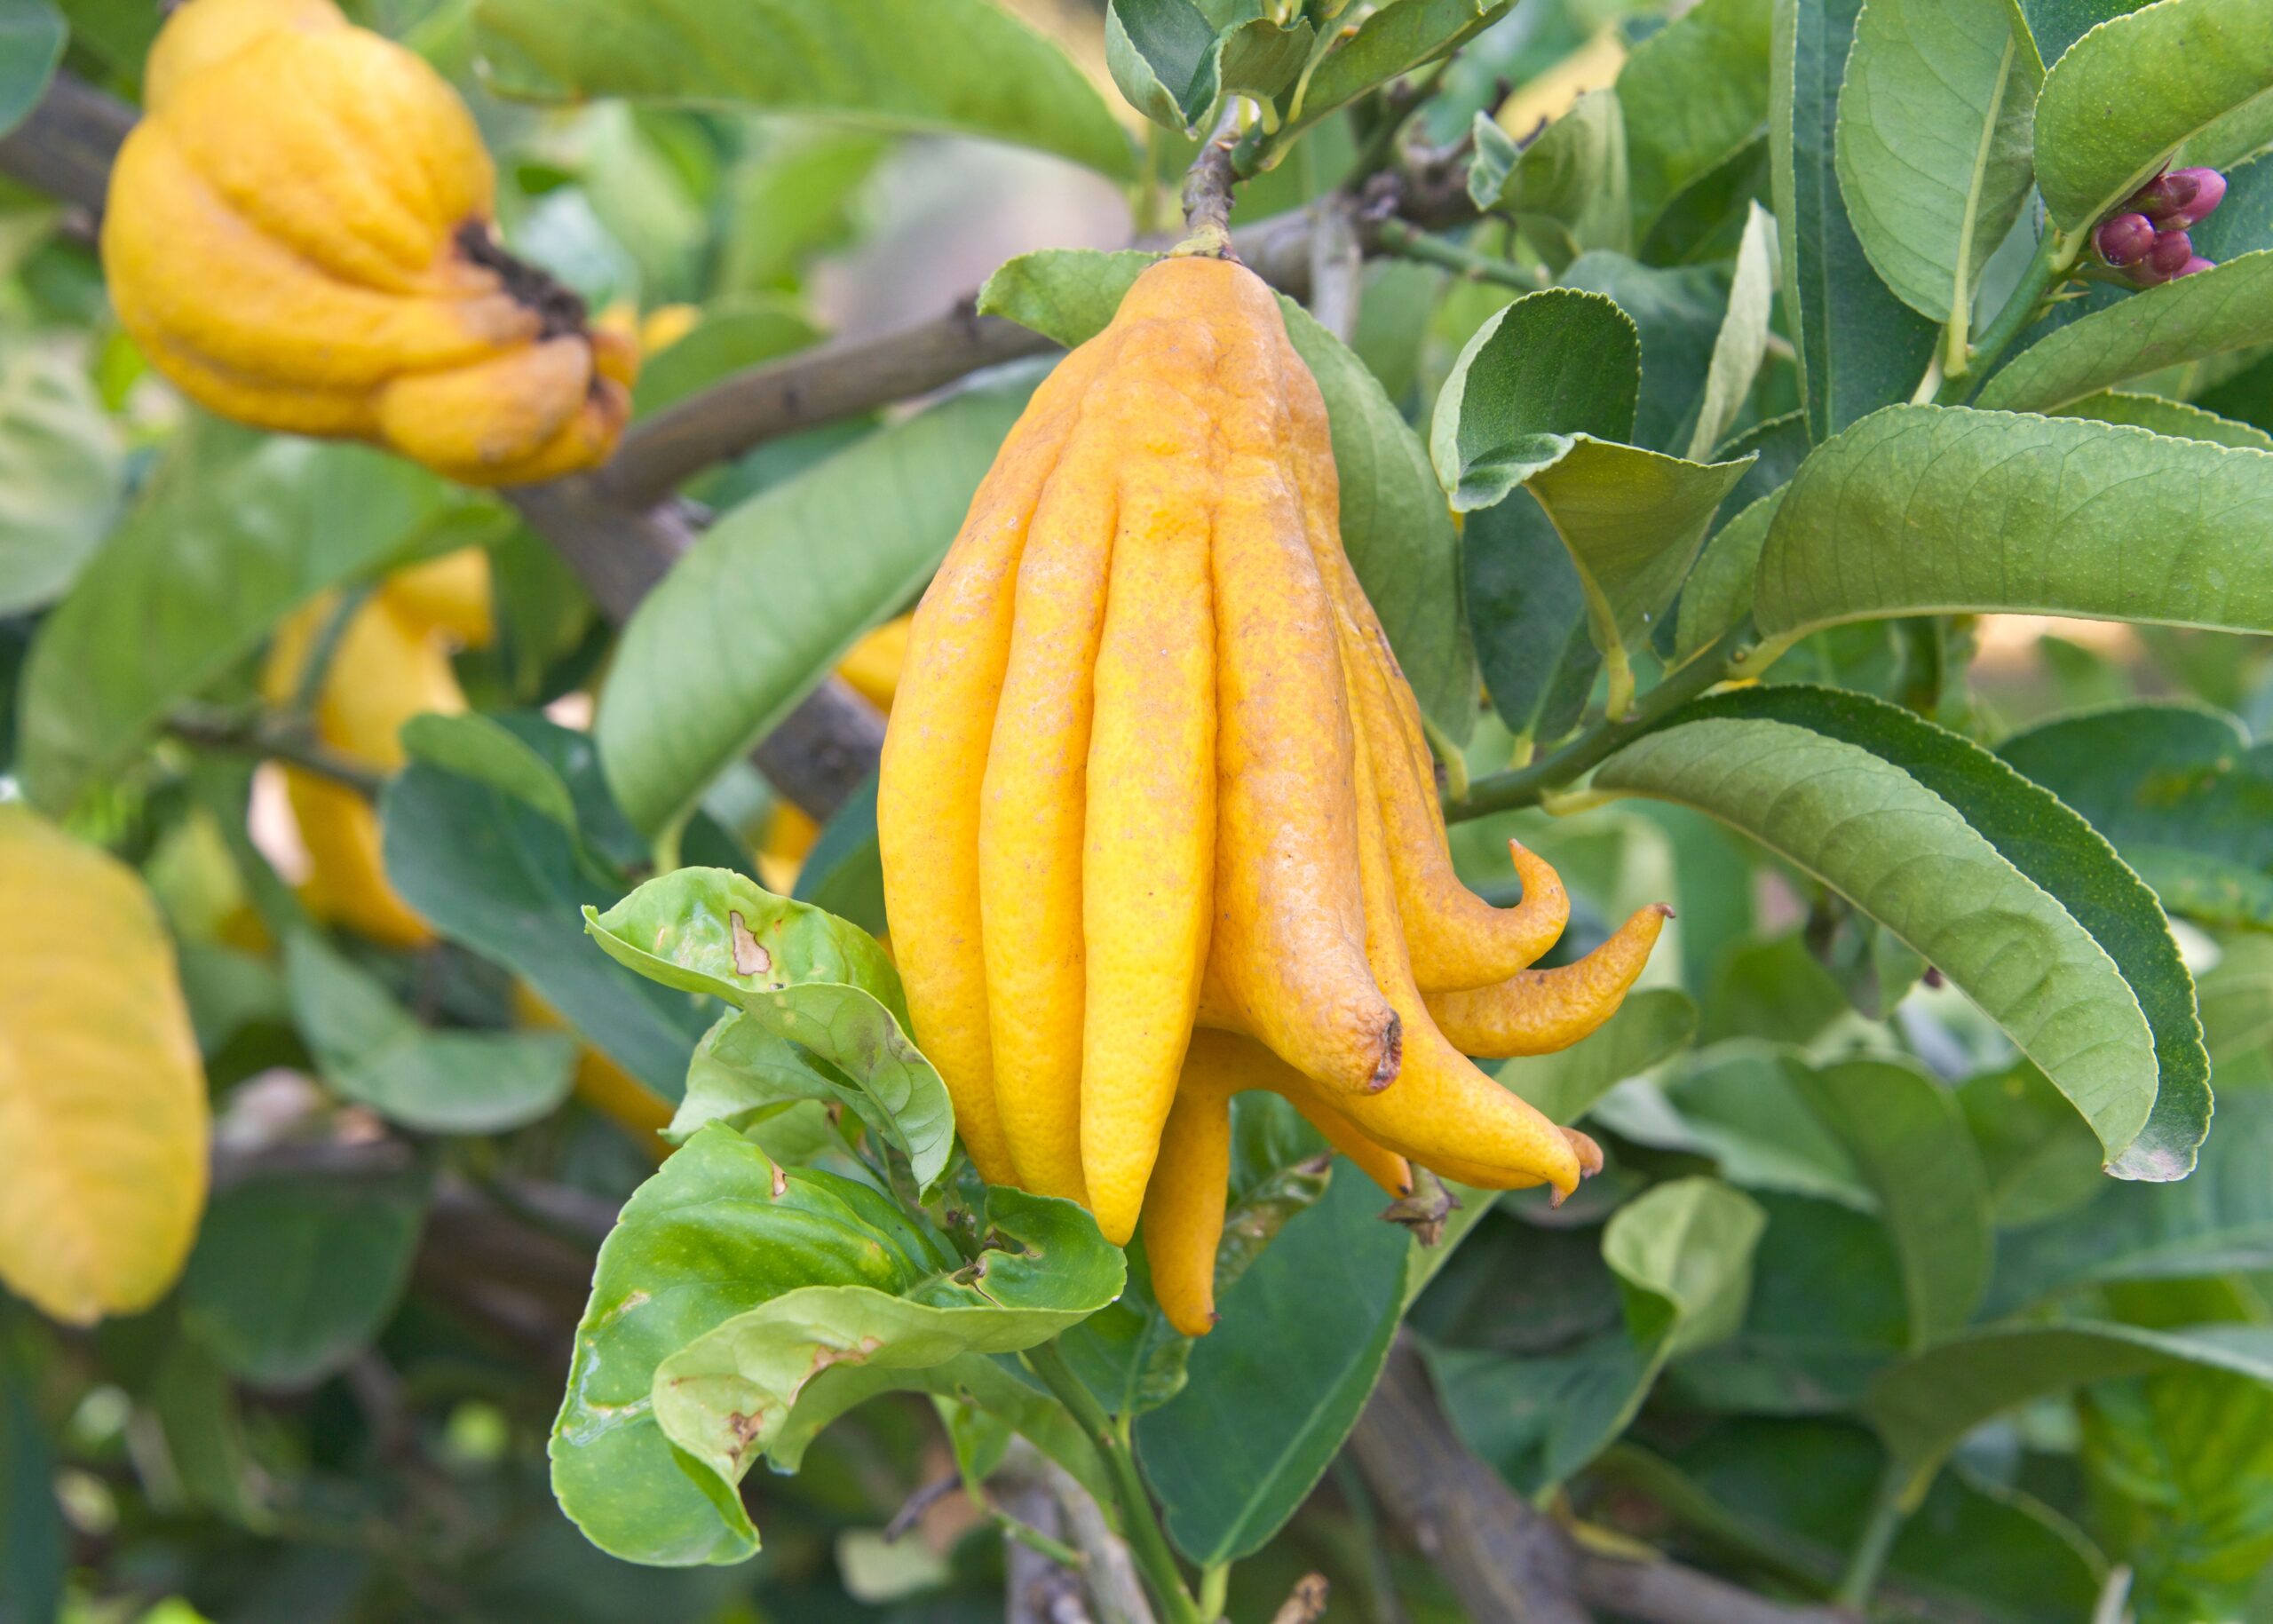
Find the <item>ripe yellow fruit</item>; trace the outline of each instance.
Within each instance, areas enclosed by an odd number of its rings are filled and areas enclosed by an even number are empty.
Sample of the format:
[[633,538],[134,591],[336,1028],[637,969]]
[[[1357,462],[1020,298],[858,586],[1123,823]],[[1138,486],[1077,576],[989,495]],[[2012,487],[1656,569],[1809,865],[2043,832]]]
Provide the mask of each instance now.
[[263,429],[373,440],[468,484],[509,485],[549,478],[605,460],[624,426],[638,358],[634,341],[590,326],[576,296],[504,252],[495,239],[493,168],[470,114],[450,86],[416,54],[347,22],[329,0],[186,0],[161,30],[146,67],[146,115],[127,139],[112,172],[100,242],[109,290],[122,323],[157,368],[201,405]]
[[1184,256],[1148,268],[1105,329],[1060,363],[1014,427],[914,622],[881,770],[877,816],[888,908],[917,1040],[946,1078],[971,1157],[985,1177],[1086,1202],[1110,1240],[1127,1242],[1142,1216],[1156,1291],[1174,1325],[1196,1335],[1212,1323],[1213,1262],[1224,1219],[1229,1097],[1246,1088],[1280,1091],[1386,1189],[1408,1190],[1411,1161],[1491,1188],[1550,1184],[1560,1197],[1601,1164],[1592,1140],[1554,1125],[1467,1059],[1567,1047],[1607,1020],[1641,971],[1665,912],[1650,908],[1578,965],[1530,972],[1566,923],[1569,902],[1550,866],[1516,846],[1522,905],[1493,909],[1456,879],[1417,705],[1340,543],[1340,495],[1323,401],[1263,284],[1235,263]]
[[[448,657],[452,641],[479,646],[492,637],[487,558],[479,549],[465,549],[395,573],[354,609],[341,630],[315,702],[314,717],[319,741],[349,760],[385,773],[398,770],[406,759],[398,736],[403,723],[425,711],[456,714],[467,707]],[[379,819],[368,800],[349,787],[289,765],[283,770],[287,793],[310,864],[302,898],[317,918],[336,921],[383,945],[408,949],[432,941],[433,931],[399,897],[384,873]],[[337,611],[337,596],[326,593],[289,616],[277,630],[262,677],[263,699],[274,707],[291,703],[316,645]]]

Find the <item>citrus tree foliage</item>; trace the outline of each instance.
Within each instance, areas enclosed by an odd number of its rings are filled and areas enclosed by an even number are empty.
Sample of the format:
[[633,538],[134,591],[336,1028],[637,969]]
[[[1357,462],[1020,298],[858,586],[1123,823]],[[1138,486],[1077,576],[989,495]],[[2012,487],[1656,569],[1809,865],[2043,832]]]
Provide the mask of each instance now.
[[[1880,1619],[2188,1622],[2273,1608],[2273,9],[2253,0],[371,0],[345,9],[447,76],[493,148],[503,240],[645,357],[617,463],[533,490],[472,491],[383,450],[257,432],[186,406],[114,314],[91,226],[116,133],[136,116],[158,9],[86,0],[0,0],[0,1619],[788,1620],[1001,1617],[1006,1571],[1173,1622],[1270,1617],[1311,1568],[1350,1617],[1461,1617],[1461,1551],[1420,1544],[1353,1434],[1399,1347],[1418,1351],[1453,1454],[1616,1553],[1669,1556],[1778,1606],[1842,1600]],[[1565,1204],[1427,1181],[1394,1207],[1276,1095],[1238,1099],[1212,1333],[1181,1336],[1156,1304],[1142,1246],[1112,1247],[1081,1207],[981,1180],[895,969],[877,850],[873,736],[801,733],[822,703],[889,708],[912,609],[1035,387],[1179,233],[1174,196],[1196,156],[1325,400],[1347,551],[1425,718],[1461,878],[1499,905],[1517,899],[1510,837],[1554,863],[1573,900],[1563,963],[1653,901],[1676,908],[1637,991],[1578,1048],[1498,1066],[1498,1082],[1601,1144],[1608,1165]],[[1121,200],[1139,249],[1049,242],[1078,209],[1093,243]]]

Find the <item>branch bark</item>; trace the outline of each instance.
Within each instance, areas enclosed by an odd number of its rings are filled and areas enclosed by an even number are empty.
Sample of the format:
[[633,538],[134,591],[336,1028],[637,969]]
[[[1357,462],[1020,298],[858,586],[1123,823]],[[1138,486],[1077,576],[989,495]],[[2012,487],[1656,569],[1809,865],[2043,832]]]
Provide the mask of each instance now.
[[1786,1607],[1709,1575],[1668,1561],[1627,1561],[1580,1548],[1561,1526],[1524,1501],[1460,1439],[1442,1409],[1418,1351],[1401,1331],[1379,1386],[1351,1435],[1349,1446],[1380,1508],[1430,1557],[1477,1624],[1587,1624],[1594,1607],[1649,1624],[1857,1624],[1852,1615],[1831,1607]]

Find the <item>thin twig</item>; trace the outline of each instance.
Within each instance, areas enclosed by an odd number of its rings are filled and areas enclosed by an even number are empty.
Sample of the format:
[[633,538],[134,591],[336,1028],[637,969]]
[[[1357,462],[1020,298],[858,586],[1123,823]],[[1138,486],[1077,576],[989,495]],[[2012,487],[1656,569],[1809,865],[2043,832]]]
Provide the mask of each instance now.
[[1374,234],[1382,249],[1394,255],[1447,269],[1469,280],[1488,282],[1532,292],[1544,285],[1534,273],[1507,260],[1485,255],[1415,229],[1403,221],[1392,218],[1381,223]]
[[1311,239],[1311,283],[1309,308],[1320,325],[1346,344],[1353,337],[1358,320],[1363,252],[1355,225],[1353,202],[1345,194],[1335,193],[1319,201],[1312,209],[1313,226]]
[[1233,190],[1239,178],[1232,153],[1239,134],[1238,103],[1235,97],[1187,170],[1180,196],[1188,239],[1177,250],[1236,258],[1232,246],[1229,222]]
[[243,719],[186,707],[166,719],[163,732],[197,748],[277,760],[351,789],[367,799],[376,799],[384,786],[385,777],[320,743],[305,727],[278,721],[264,715]]

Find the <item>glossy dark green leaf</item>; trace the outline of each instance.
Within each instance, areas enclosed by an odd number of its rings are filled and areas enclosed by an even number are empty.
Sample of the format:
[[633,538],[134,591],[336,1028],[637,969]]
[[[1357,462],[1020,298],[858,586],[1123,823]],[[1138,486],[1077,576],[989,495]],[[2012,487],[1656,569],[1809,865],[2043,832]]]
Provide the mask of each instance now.
[[574,834],[579,824],[577,809],[565,783],[534,747],[492,717],[474,711],[450,715],[430,712],[415,717],[400,729],[401,742],[410,759],[490,787]]
[[386,871],[394,886],[441,934],[514,970],[591,1043],[620,1065],[667,1106],[681,1097],[690,1054],[711,1018],[695,999],[653,985],[609,962],[581,939],[582,907],[615,902],[617,890],[598,881],[572,832],[495,786],[415,762],[390,784],[381,801]]
[[[724,515],[641,603],[617,646],[594,730],[614,796],[635,824],[652,834],[671,827],[693,806],[713,779],[780,721],[864,632],[900,609],[934,571],[1040,373],[1027,367],[964,390],[904,423],[877,432]],[[837,560],[830,569],[810,566],[821,555]],[[841,538],[858,535],[862,545],[844,550]]]
[[66,19],[51,0],[0,0],[0,137],[13,130],[39,101],[64,51],[69,32]]
[[0,1534],[10,1558],[0,1565],[0,1616],[44,1622],[61,1617],[68,1554],[67,1531],[55,1488],[56,1461],[35,1400],[38,1376],[31,1340],[18,1327],[0,1319]]
[[285,614],[325,588],[362,578],[495,510],[402,459],[368,449],[264,435],[200,417],[179,434],[132,510],[43,625],[23,677],[17,770],[36,805],[66,811],[97,780],[129,762],[177,703],[199,693],[250,654]]
[[1522,147],[1485,111],[1476,113],[1472,128],[1475,149],[1469,174],[1469,193],[1479,210],[1503,213],[1518,222],[1526,237],[1558,250],[1557,265],[1595,248],[1627,252],[1632,246],[1626,126],[1615,91],[1606,88],[1584,92],[1568,111]]
[[[42,607],[64,593],[107,532],[119,511],[123,470],[118,436],[78,365],[44,346],[20,342],[0,345],[0,614]],[[5,12],[0,10],[0,43],[5,40]],[[0,131],[9,121],[0,108]]]
[[2214,164],[2245,157],[2273,138],[2273,14],[2255,0],[2167,0],[2106,21],[2077,43],[2047,72],[2036,112],[2036,163],[2039,185],[2054,225],[2073,234],[2095,223],[2188,143],[2190,160]]
[[1135,1431],[1141,1462],[1176,1545],[1195,1562],[1232,1561],[1261,1549],[1301,1504],[1335,1456],[1379,1376],[1403,1303],[1407,1232],[1379,1219],[1382,1193],[1361,1177],[1336,1175],[1323,1201],[1295,1218],[1217,1304],[1222,1322],[1192,1349],[1185,1387],[1172,1401],[1138,1418]]
[[2037,75],[2007,6],[1970,6],[1959,0],[1867,0],[1857,20],[1855,41],[1841,96],[1834,151],[1842,198],[1859,242],[1881,278],[1907,305],[1939,324],[1971,315],[1983,269],[2016,220],[2031,183],[2031,132]]
[[2066,324],[2040,339],[1998,372],[1982,391],[1976,402],[1984,408],[2022,412],[2053,411],[2136,376],[2273,339],[2273,251],[2258,251],[2139,293]]
[[439,1031],[424,1026],[369,973],[360,969],[313,933],[301,932],[287,941],[285,958],[296,1024],[327,1082],[337,1092],[400,1125],[424,1133],[494,1134],[549,1114],[569,1093],[575,1063],[575,1042],[562,1033]]
[[2197,252],[2220,264],[2249,252],[2273,249],[2273,152],[2227,170],[2228,189],[2216,211],[2189,230]]
[[1438,479],[1457,511],[1493,507],[1532,473],[1553,463],[1567,448],[1564,438],[1582,433],[1604,441],[1626,441],[1633,433],[1641,370],[1640,338],[1632,320],[1608,297],[1569,289],[1553,289],[1517,298],[1480,327],[1460,354],[1437,398],[1429,446]]
[[1129,103],[1163,127],[1197,135],[1208,127],[1223,97],[1239,92],[1273,99],[1298,77],[1312,51],[1316,30],[1298,12],[1283,25],[1268,15],[1256,15],[1220,28],[1194,0],[1111,0],[1106,15],[1105,53],[1115,83]]
[[2110,390],[2092,394],[2060,406],[2049,415],[2080,417],[2144,428],[2152,432],[2174,438],[2201,440],[2229,448],[2273,451],[2273,435],[2250,424],[2233,421],[2193,405],[2153,395]]
[[553,1487],[563,1509],[599,1548],[624,1559],[670,1566],[741,1559],[755,1547],[745,1520],[708,1498],[696,1476],[681,1467],[653,1414],[655,1368],[672,1354],[734,1316],[804,1287],[867,1287],[894,1294],[962,1264],[941,1242],[913,1228],[892,1202],[869,1187],[822,1172],[778,1168],[759,1148],[721,1127],[700,1132],[630,1197],[600,1252],[590,1299],[578,1329],[565,1398],[550,1442]]
[[2273,1384],[2273,1329],[2254,1325],[2206,1325],[2160,1332],[2123,1324],[2073,1321],[2058,1324],[1988,1327],[1936,1346],[1887,1371],[1873,1386],[1865,1413],[1913,1484],[1930,1472],[1971,1428],[2025,1400],[2106,1380],[2190,1366],[2225,1371]]
[[734,1536],[756,1549],[758,1533],[743,1514],[736,1486],[748,1469],[785,1435],[811,1436],[796,1414],[805,1404],[833,1414],[831,1369],[849,1366],[871,1382],[880,1373],[931,1373],[972,1355],[1000,1355],[1034,1347],[1078,1323],[1118,1295],[1125,1278],[1121,1251],[1106,1243],[1088,1215],[1073,1203],[999,1189],[991,1192],[987,1211],[988,1249],[962,1267],[917,1273],[892,1282],[818,1283],[785,1292],[697,1335],[656,1366],[652,1395],[655,1422],[685,1463],[710,1474],[701,1484]]
[[1831,885],[1940,969],[2056,1081],[2097,1131],[2111,1161],[2128,1150],[2146,1125],[2158,1092],[2154,1035],[2115,963],[2058,901],[2015,867],[1949,803],[1907,772],[1865,749],[1786,721],[1715,717],[1677,725],[1632,743],[1596,771],[1596,788],[1641,793],[1697,807],[1730,824]]
[[1686,1178],[1662,1183],[1619,1209],[1603,1235],[1603,1256],[1618,1281],[1626,1309],[1626,1332],[1596,1337],[1566,1352],[1514,1359],[1478,1351],[1445,1351],[1432,1359],[1448,1408],[1467,1440],[1524,1492],[1535,1493],[1574,1476],[1627,1428],[1669,1359],[1727,1338],[1741,1325],[1752,1283],[1753,1255],[1765,1221],[1761,1208],[1746,1195],[1712,1178]]
[[2140,8],[2147,0],[2015,0],[2017,12],[2026,25],[2023,42],[2030,51],[2033,70],[2038,78],[2087,32],[2100,23]]
[[1287,126],[1290,131],[1307,127],[1366,91],[1451,52],[1507,13],[1510,0],[1387,0],[1360,20],[1311,74],[1299,112]]
[[1771,31],[1772,0],[1704,0],[1638,46],[1619,75],[1615,88],[1624,114],[1637,240],[1646,236],[1658,218],[1683,190],[1716,169],[1758,138],[1769,115],[1768,66]]
[[2127,704],[2047,722],[2006,739],[1998,755],[2081,813],[2159,893],[2166,908],[2215,924],[2253,924],[2266,917],[2258,901],[2273,873],[2273,752],[2251,747],[2237,721],[2206,708],[2180,703]]
[[1684,661],[1707,649],[1751,613],[1755,571],[1784,493],[1779,489],[1758,499],[1718,528],[1706,543],[1682,589],[1675,642],[1675,660]]
[[876,824],[876,783],[873,776],[830,817],[799,869],[793,896],[856,924],[871,934],[882,937],[888,928]]
[[234,1376],[258,1385],[301,1388],[338,1370],[363,1350],[388,1319],[405,1287],[425,1215],[424,1180],[417,1174],[348,1179],[285,1174],[258,1177],[218,1192],[209,1207],[180,1289],[184,1323]]
[[907,1013],[898,974],[873,937],[817,908],[766,892],[746,876],[724,869],[684,868],[648,882],[604,914],[587,907],[585,919],[598,946],[619,963],[666,986],[723,1000],[749,1022],[736,1063],[748,1066],[803,1066],[818,1073],[875,1132],[908,1158],[917,1185],[928,1191],[944,1175],[953,1146],[954,1114],[939,1075],[907,1035]]
[[1756,579],[1755,616],[1763,632],[1784,637],[1847,621],[1903,614],[2010,609],[2242,630],[2273,630],[2273,558],[2260,543],[2267,513],[2273,512],[2273,454],[2238,450],[2088,421],[1921,406],[1887,408],[1823,448],[1802,467],[1772,526]]
[[1882,404],[1910,397],[1932,355],[1937,329],[1887,288],[1868,262],[1849,218],[1835,173],[1835,131],[1840,89],[1862,0],[1776,0],[1771,48],[1769,128],[1772,182],[1783,265],[1782,289],[1788,329],[1796,353],[1810,435],[1818,444]]
[[1585,590],[1572,560],[1550,519],[1528,491],[1518,491],[1497,505],[1469,515],[1463,531],[1461,550],[1468,608],[1484,686],[1501,718],[1525,749],[1553,743],[1577,725],[1600,669],[1601,656],[1587,632]]
[[1134,154],[1104,101],[1058,47],[999,7],[974,0],[869,0],[849,9],[828,0],[701,0],[693,5],[627,12],[606,0],[481,0],[474,13],[475,45],[497,91],[547,101],[616,96],[676,102],[729,102],[769,112],[828,115],[886,128],[974,135],[1038,147],[1121,178],[1132,172]]
[[2192,980],[2153,893],[2119,859],[2104,837],[2051,792],[1977,746],[1902,709],[1863,695],[1802,685],[1777,685],[1708,700],[1690,714],[1774,718],[1858,746],[1889,762],[1950,805],[2008,862],[2060,904],[2113,961],[2153,1033],[2158,1082],[2153,1111],[2137,1140],[2111,1160],[2110,1170],[2119,1176],[2164,1181],[2185,1176],[2210,1125],[2209,1058],[2203,1046]]

